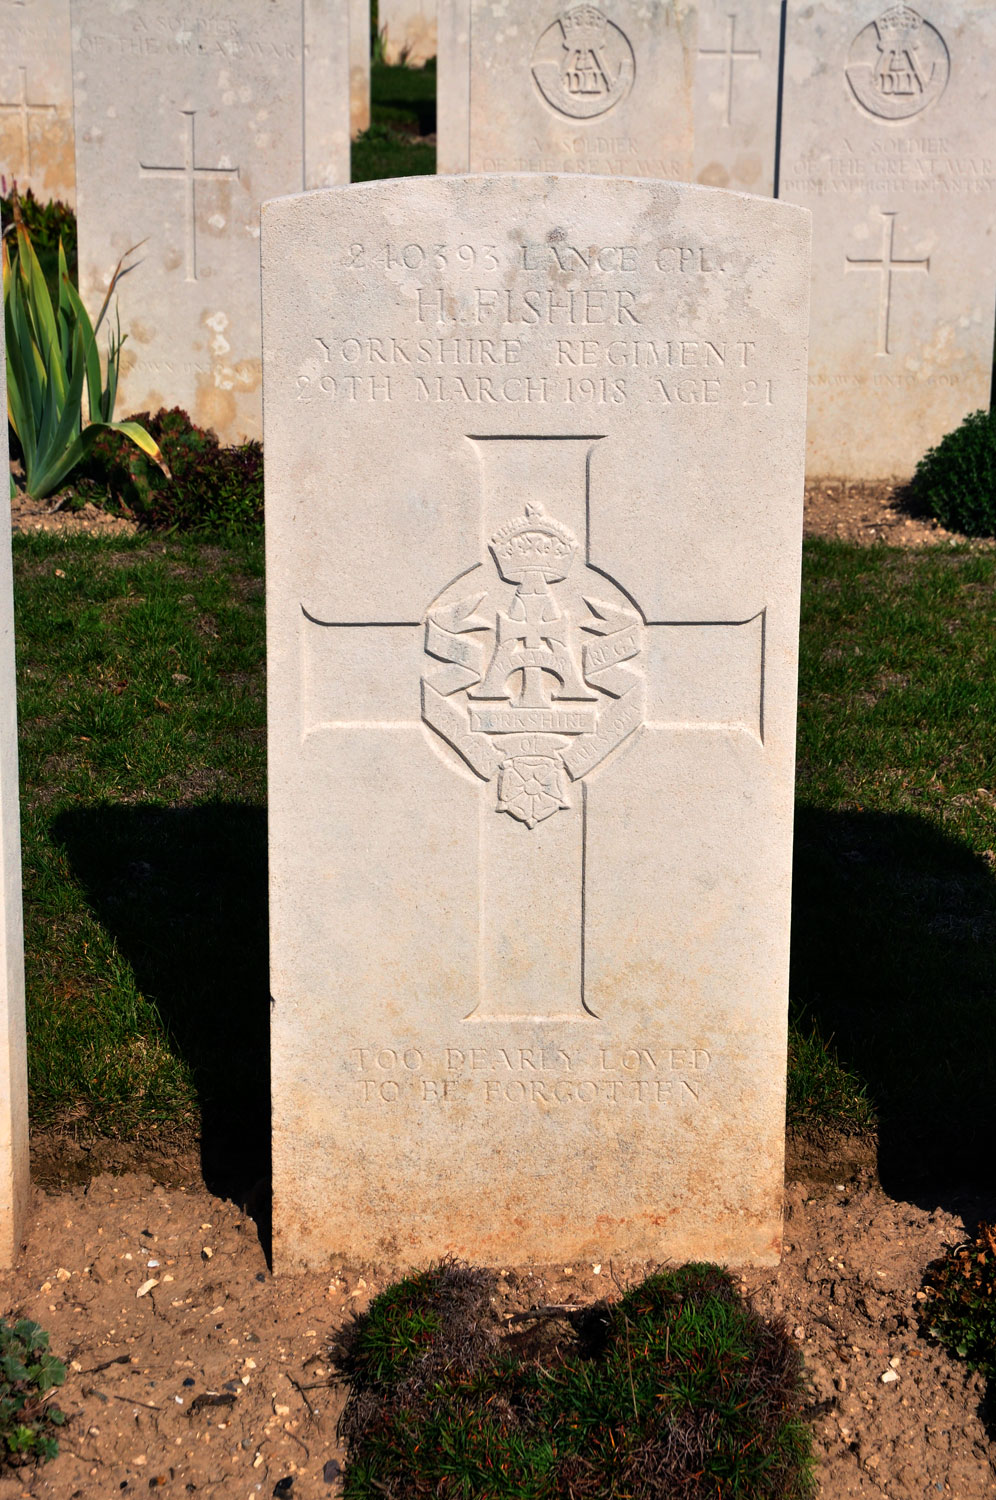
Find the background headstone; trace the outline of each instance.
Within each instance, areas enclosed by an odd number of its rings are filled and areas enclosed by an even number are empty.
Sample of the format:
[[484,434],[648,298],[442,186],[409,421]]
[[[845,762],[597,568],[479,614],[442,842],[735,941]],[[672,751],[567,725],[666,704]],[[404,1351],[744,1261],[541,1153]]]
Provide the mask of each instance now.
[[781,13],[781,0],[698,0],[699,28],[695,96],[695,180],[705,185],[723,187],[770,196],[774,190]]
[[685,0],[608,0],[599,5],[548,0],[540,6],[521,0],[440,0],[440,43],[438,63],[438,170],[442,173],[489,171],[557,171],[690,180],[693,162],[693,101],[697,43],[696,8]]
[[75,203],[75,173],[69,0],[4,0],[0,7],[0,171],[9,189],[14,179],[22,192],[30,188],[40,201],[59,200],[71,206]]
[[[27,1075],[26,1061],[17,724],[10,507],[7,502],[0,507],[0,1265],[11,1266],[19,1249],[29,1190]],[[0,437],[0,476],[9,473],[5,362],[3,329],[0,325],[0,407],[4,415]]]
[[780,197],[811,208],[814,218],[813,294],[807,467],[814,474],[871,478],[908,477],[920,456],[971,411],[990,404],[996,286],[996,9],[986,0],[933,0],[915,7],[837,0],[790,0],[787,21]]
[[349,0],[350,110],[351,134],[353,138],[369,128],[371,117],[370,78],[371,56],[371,25],[369,0]]
[[342,1254],[407,1262],[448,1251],[491,1262],[619,1255],[774,1262],[780,1248],[798,593],[803,469],[809,215],[773,200],[650,181],[513,176],[410,179],[273,202],[263,206],[275,1263],[285,1269]]
[[227,441],[261,435],[258,212],[263,197],[349,179],[349,71],[347,0],[244,0],[235,8],[221,0],[206,0],[182,15],[144,0],[81,0],[74,8],[73,45],[77,138],[79,270],[82,295],[95,314],[120,256],[141,242],[136,268],[121,281],[117,299],[126,335],[117,414],[179,405]]
[[404,62],[411,66],[420,66],[437,55],[437,0],[381,0],[378,9],[378,26],[384,41],[384,60],[392,65]]

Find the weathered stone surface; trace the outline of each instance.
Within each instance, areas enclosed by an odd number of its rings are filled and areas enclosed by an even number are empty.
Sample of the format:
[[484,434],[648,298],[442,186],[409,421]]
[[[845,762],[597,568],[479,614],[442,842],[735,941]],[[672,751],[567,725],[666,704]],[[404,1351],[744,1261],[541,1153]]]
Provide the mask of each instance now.
[[137,267],[119,284],[118,299],[125,344],[118,413],[179,405],[226,440],[260,436],[261,425],[258,213],[264,197],[349,179],[349,71],[347,0],[204,0],[187,13],[143,0],[88,0],[74,10],[73,47],[77,131],[79,267],[82,294],[95,314],[119,258],[140,243]]
[[774,191],[781,11],[781,0],[699,0],[699,27],[695,98],[695,180],[703,184],[769,195]]
[[[20,1244],[29,1191],[28,1118],[26,1060],[17,727],[10,509],[9,504],[0,506],[0,1265],[9,1266],[15,1260]],[[6,389],[3,329],[0,325],[0,409],[6,411]],[[0,474],[8,474],[8,430],[4,420],[0,437]]]
[[693,98],[697,43],[696,7],[687,0],[615,0],[600,6],[568,0],[539,9],[523,0],[440,0],[439,94],[437,159],[439,172],[494,171],[553,171],[691,179],[693,159]]
[[381,0],[378,9],[378,24],[384,40],[384,54],[386,62],[393,65],[404,61],[413,66],[420,66],[437,55],[437,0]]
[[0,171],[9,186],[15,179],[21,192],[30,188],[41,201],[58,199],[72,206],[75,201],[75,177],[69,0],[7,0],[0,8],[3,41],[0,50]]
[[809,216],[787,204],[686,185],[566,176],[412,179],[272,202],[263,207],[273,1042],[274,1256],[283,1269],[346,1254],[405,1262],[450,1250],[482,1260],[622,1255],[775,1260],[780,1231],[798,587],[802,497]]
[[349,0],[350,118],[351,134],[354,138],[369,127],[371,117],[370,82],[371,50],[370,0]]
[[994,241],[996,222],[996,9],[985,0],[935,0],[914,6],[874,4],[857,9],[847,0],[790,0],[787,22],[780,197],[810,207],[814,217],[813,306],[807,463],[811,473],[865,478],[908,477],[920,455],[971,411],[989,405],[996,296]]

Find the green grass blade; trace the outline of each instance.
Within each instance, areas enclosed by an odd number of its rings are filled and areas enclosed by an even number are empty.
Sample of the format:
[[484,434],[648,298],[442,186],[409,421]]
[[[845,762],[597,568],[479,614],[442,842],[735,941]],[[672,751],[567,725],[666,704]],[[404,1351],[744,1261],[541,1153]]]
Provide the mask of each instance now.
[[84,453],[80,432],[80,406],[85,375],[81,331],[77,329],[75,366],[66,401],[60,406],[52,392],[46,409],[45,418],[39,440],[35,474],[26,487],[33,498],[41,498],[55,490]]
[[28,297],[39,345],[43,353],[59,345],[57,322],[46,280],[27,231],[20,225],[17,232],[18,248],[18,264]]
[[72,286],[67,275],[65,283],[67,302],[73,313],[76,327],[81,330],[83,337],[83,347],[86,370],[86,382],[88,409],[91,420],[106,420],[108,415],[106,410],[98,344],[89,316],[76,288]]
[[91,424],[92,426],[106,430],[120,433],[127,437],[144,453],[153,460],[167,477],[171,477],[170,472],[160,449],[154,438],[137,422],[130,420],[116,422],[106,422]]
[[23,451],[27,471],[31,469],[34,459],[38,418],[38,407],[42,396],[33,359],[29,337],[25,331],[23,312],[19,305],[19,288],[12,283],[5,307],[6,357],[8,388],[8,414]]

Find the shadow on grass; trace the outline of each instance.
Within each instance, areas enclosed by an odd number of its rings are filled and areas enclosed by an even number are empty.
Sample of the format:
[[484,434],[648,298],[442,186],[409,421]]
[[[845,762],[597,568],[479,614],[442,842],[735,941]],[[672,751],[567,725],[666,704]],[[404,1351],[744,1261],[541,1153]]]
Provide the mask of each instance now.
[[244,1199],[269,1171],[269,1019],[266,818],[263,808],[220,802],[191,807],[105,805],[64,812],[54,821],[53,837],[64,849],[93,911],[133,969],[139,987],[157,1006],[172,1044],[192,1069],[201,1113],[201,1158],[205,1181],[211,1190]]
[[865,1082],[879,1118],[879,1173],[886,1190],[930,1205],[964,1189],[991,1189],[996,1178],[993,1142],[996,1137],[996,878],[987,863],[964,844],[916,816],[859,811],[837,812],[801,806],[797,809],[792,940],[792,997],[832,1040],[842,1063],[855,1069]]
[[[792,974],[792,998],[832,1041],[841,1061],[863,1078],[880,1120],[879,1171],[887,1190],[930,1203],[963,1189],[992,1189],[996,1182],[992,1144],[996,1136],[996,879],[988,865],[965,845],[912,815],[823,811],[802,805],[797,815]],[[106,805],[62,813],[53,828],[96,915],[134,969],[137,983],[158,1008],[174,1045],[193,1070],[202,1114],[202,1166],[210,1188],[242,1198],[269,1171],[268,994],[265,811],[240,804],[216,803],[190,808]]]

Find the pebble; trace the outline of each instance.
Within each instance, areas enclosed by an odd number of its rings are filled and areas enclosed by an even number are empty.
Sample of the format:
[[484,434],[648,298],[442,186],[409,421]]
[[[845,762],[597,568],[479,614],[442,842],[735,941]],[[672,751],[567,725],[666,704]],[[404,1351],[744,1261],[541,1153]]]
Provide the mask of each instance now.
[[886,1384],[898,1381],[900,1377],[894,1368],[891,1368],[882,1374],[880,1378],[881,1382]]

